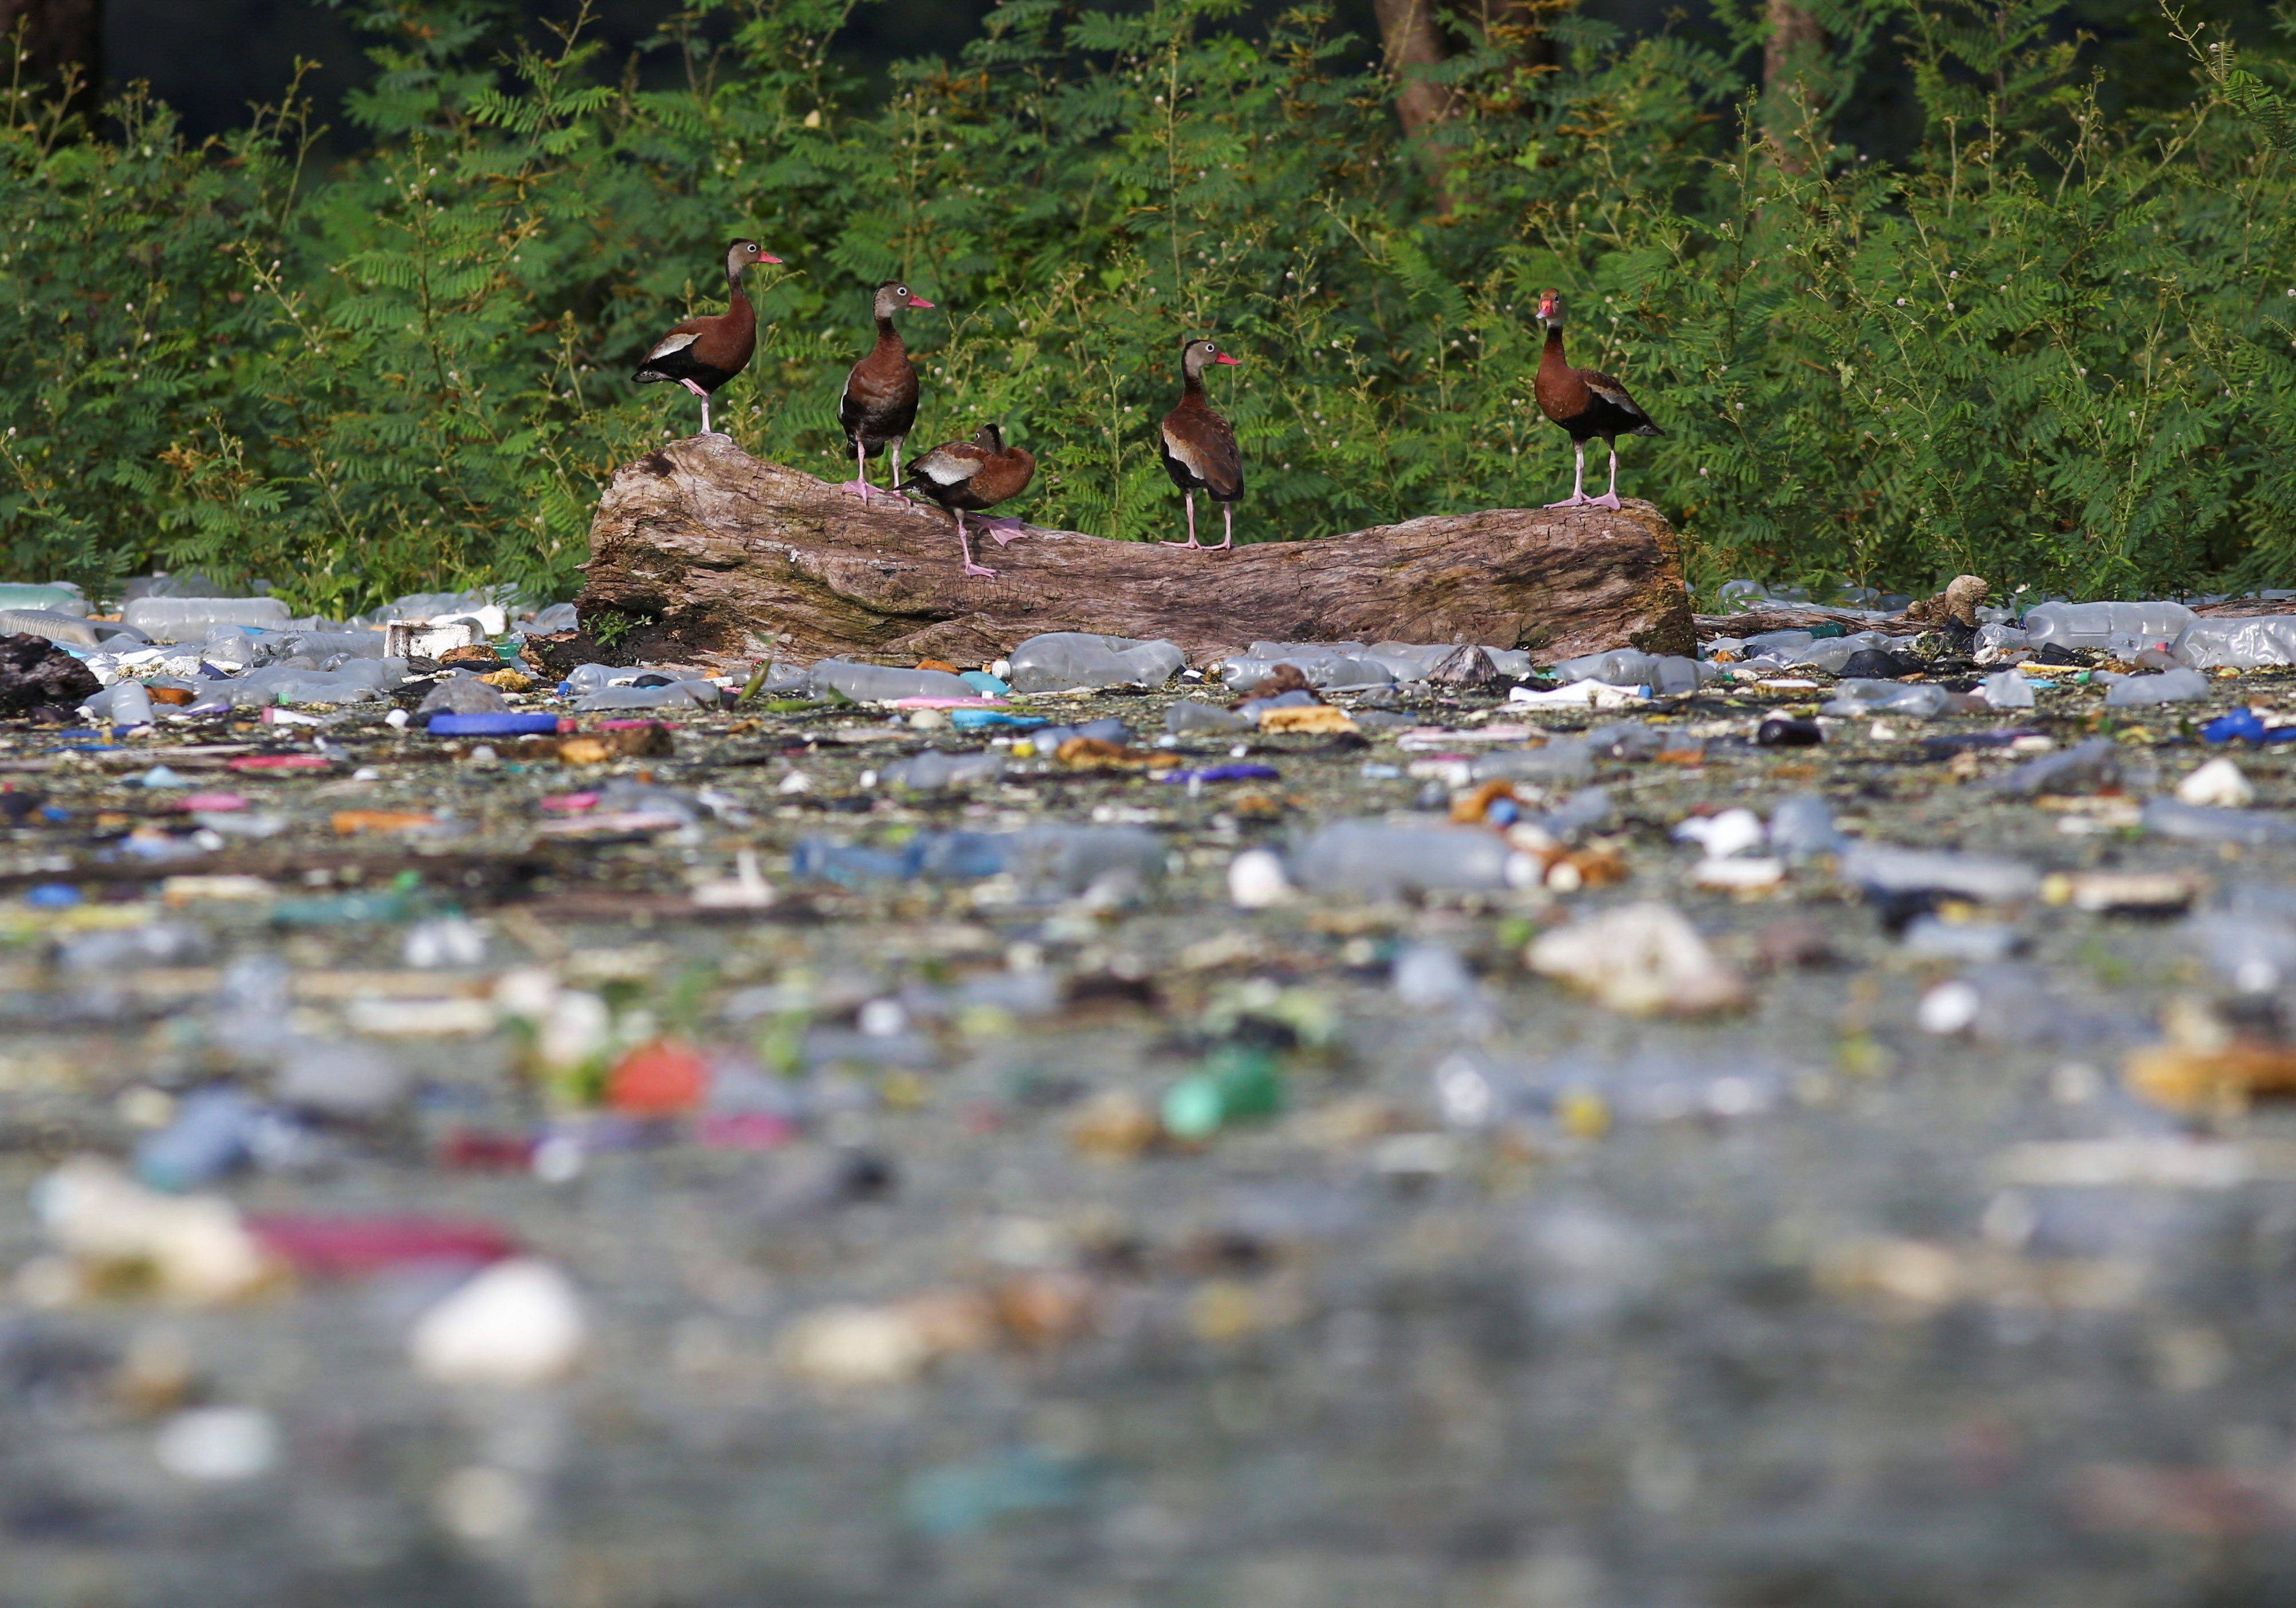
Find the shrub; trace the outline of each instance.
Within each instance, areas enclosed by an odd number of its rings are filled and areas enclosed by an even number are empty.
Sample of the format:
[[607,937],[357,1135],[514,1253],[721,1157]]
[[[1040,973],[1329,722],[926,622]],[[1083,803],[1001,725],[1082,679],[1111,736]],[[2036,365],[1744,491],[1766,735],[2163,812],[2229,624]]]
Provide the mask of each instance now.
[[[1726,8],[1723,43],[1622,36],[1583,16],[1556,13],[1546,66],[1501,45],[1447,66],[1462,111],[1422,151],[1392,135],[1388,86],[1312,4],[1241,37],[1237,0],[1165,0],[1127,16],[1006,0],[960,61],[906,63],[873,108],[829,63],[844,0],[695,0],[663,36],[692,68],[685,88],[641,91],[581,31],[507,50],[502,14],[472,0],[363,0],[378,74],[349,109],[372,147],[331,173],[310,171],[310,110],[295,88],[229,138],[188,146],[165,108],[131,93],[98,140],[19,85],[0,102],[0,533],[10,573],[106,583],[152,562],[267,579],[302,607],[346,611],[400,592],[503,579],[564,595],[603,480],[647,442],[692,429],[691,399],[626,379],[652,337],[683,316],[721,307],[724,242],[754,235],[791,266],[752,275],[761,349],[717,414],[752,453],[841,474],[834,400],[865,340],[868,287],[898,275],[947,309],[908,321],[928,393],[913,451],[996,417],[1044,462],[1029,518],[1134,539],[1174,533],[1178,512],[1154,442],[1185,337],[1216,331],[1247,360],[1220,391],[1248,455],[1240,540],[1308,537],[1427,513],[1548,500],[1568,489],[1570,448],[1531,404],[1539,289],[1569,294],[1572,359],[1619,373],[1669,433],[1627,447],[1622,485],[1677,521],[1702,590],[1732,575],[1915,587],[1963,570],[2049,590],[2127,595],[2296,574],[2290,459],[2296,280],[2286,70],[2181,30],[2196,64],[2188,103],[2108,117],[2045,0],[1846,0],[1835,104],[1758,119],[1742,77],[1752,27]],[[1893,165],[1833,142],[1828,119],[1875,63],[1910,70],[1927,132]],[[711,21],[733,24],[722,49],[694,43]]]

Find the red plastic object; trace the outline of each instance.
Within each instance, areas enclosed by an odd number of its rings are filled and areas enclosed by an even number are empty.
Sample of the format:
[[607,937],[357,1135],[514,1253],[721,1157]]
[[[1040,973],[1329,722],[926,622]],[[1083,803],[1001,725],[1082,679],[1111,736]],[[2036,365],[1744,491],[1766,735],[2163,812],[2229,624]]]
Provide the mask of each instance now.
[[237,771],[308,770],[332,767],[333,761],[324,756],[314,753],[288,753],[281,754],[245,756],[228,760],[229,768]]
[[698,1105],[707,1092],[710,1078],[707,1063],[690,1046],[659,1039],[633,1050],[607,1075],[605,1103],[615,1110],[640,1116],[670,1116]]
[[226,812],[247,808],[247,800],[241,795],[226,792],[196,792],[184,796],[176,802],[176,808],[189,812]]
[[571,813],[589,810],[597,804],[602,795],[594,791],[545,797],[540,802],[540,808],[545,811],[557,813]]
[[490,1262],[514,1254],[520,1247],[510,1235],[488,1225],[433,1218],[258,1217],[248,1219],[248,1228],[266,1248],[303,1274],[323,1277],[353,1277],[401,1266],[430,1262]]
[[522,1171],[531,1169],[537,1142],[524,1135],[487,1133],[480,1130],[460,1129],[450,1134],[440,1147],[440,1161],[447,1166],[476,1170],[491,1169]]

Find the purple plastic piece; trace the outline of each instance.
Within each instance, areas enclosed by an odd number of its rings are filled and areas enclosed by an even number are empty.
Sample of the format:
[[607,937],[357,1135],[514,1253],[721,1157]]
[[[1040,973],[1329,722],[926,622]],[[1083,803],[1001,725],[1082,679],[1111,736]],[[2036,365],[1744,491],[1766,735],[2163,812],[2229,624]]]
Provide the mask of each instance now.
[[555,734],[559,729],[559,716],[541,713],[494,712],[467,715],[437,714],[430,717],[427,729],[432,735],[504,735]]

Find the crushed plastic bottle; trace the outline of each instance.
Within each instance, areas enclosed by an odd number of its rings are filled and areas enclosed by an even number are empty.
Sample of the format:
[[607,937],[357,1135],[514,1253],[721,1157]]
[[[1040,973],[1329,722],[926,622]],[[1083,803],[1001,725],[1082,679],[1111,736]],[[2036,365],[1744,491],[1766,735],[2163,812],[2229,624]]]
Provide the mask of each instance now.
[[570,601],[552,604],[537,611],[526,625],[529,635],[549,635],[578,629],[578,619],[575,605]]
[[154,642],[166,643],[202,640],[216,625],[280,628],[291,619],[284,602],[270,597],[224,598],[145,597],[127,602],[122,611],[123,623],[144,633]]
[[2105,648],[2118,636],[2166,644],[2174,640],[2195,618],[2189,607],[2169,601],[2081,603],[2041,603],[2027,611],[2021,623],[2030,648]]
[[1538,862],[1512,850],[1505,840],[1491,833],[1465,827],[1394,825],[1381,821],[1358,819],[1333,822],[1311,837],[1294,856],[1293,874],[1300,886],[1312,892],[1355,894],[1374,901],[1392,900],[1410,891],[1497,891],[1512,886],[1528,886],[1538,881]]
[[1979,664],[1985,665],[2022,659],[2033,645],[2028,632],[2017,627],[2002,623],[1985,624],[1979,628],[1973,644],[1973,656]]
[[1952,707],[1952,694],[1944,687],[1930,685],[1904,685],[1890,681],[1851,679],[1839,683],[1833,698],[1822,707],[1821,713],[1843,715],[1892,714],[1919,718],[1932,718],[1945,713]]
[[58,612],[24,609],[0,609],[0,635],[36,635],[60,645],[94,649],[101,640],[96,628],[84,619]]
[[1989,707],[1997,709],[2027,709],[2036,707],[2037,696],[2030,683],[2015,669],[2004,669],[1987,677],[1981,685],[1980,695]]
[[452,675],[442,677],[435,684],[414,711],[417,720],[440,714],[472,715],[505,711],[509,706],[501,690],[472,676]]
[[2197,669],[2266,668],[2296,664],[2296,616],[2278,615],[2238,619],[2196,619],[2181,631],[2171,644],[2169,654],[2178,663]]
[[2211,690],[2207,677],[2195,669],[2179,667],[2160,674],[2129,676],[2110,685],[2104,702],[2109,707],[2141,707],[2206,699]]
[[1160,687],[1185,666],[1185,657],[1177,646],[1164,639],[1141,640],[1078,632],[1043,633],[1021,643],[1011,654],[1008,683],[1020,693],[1040,693],[1077,688],[1135,685]]
[[133,1167],[137,1179],[152,1188],[177,1194],[197,1189],[243,1164],[248,1159],[261,1107],[245,1094],[234,1087],[218,1086],[199,1090],[181,1101],[170,1124],[139,1144]]
[[1537,749],[1499,749],[1479,755],[1471,762],[1469,775],[1476,783],[1496,780],[1529,781],[1570,784],[1587,781],[1594,775],[1594,757],[1588,739],[1559,739]]
[[826,688],[857,702],[889,702],[912,697],[969,699],[980,695],[958,676],[943,671],[897,669],[830,658],[814,665],[809,675],[816,689]]
[[122,726],[149,726],[153,718],[153,707],[147,687],[135,679],[122,679],[112,686],[86,701],[82,706],[92,718]]

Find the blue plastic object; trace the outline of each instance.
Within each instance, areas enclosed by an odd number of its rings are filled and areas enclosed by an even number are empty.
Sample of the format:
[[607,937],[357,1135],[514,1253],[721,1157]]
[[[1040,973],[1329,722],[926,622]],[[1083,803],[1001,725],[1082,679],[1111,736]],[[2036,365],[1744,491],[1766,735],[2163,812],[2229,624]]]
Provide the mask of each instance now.
[[1004,696],[1011,689],[1006,682],[985,671],[974,670],[959,672],[959,678],[982,694],[988,696]]
[[2296,726],[2267,727],[2252,709],[2243,705],[2206,724],[2202,729],[2202,736],[2208,743],[2218,744],[2236,741],[2252,743],[2275,743],[2296,742]]
[[37,909],[61,909],[73,907],[81,903],[83,896],[76,886],[63,883],[45,883],[33,886],[25,895],[26,903]]
[[146,1139],[136,1150],[134,1170],[140,1180],[152,1188],[180,1193],[198,1188],[242,1165],[248,1158],[250,1139],[261,1112],[254,1101],[236,1088],[219,1087],[202,1089],[184,1098],[169,1127]]
[[1016,715],[999,710],[960,708],[947,711],[951,725],[959,731],[995,727],[1029,730],[1049,724],[1043,717]]
[[427,730],[432,735],[507,735],[555,734],[559,727],[559,716],[544,713],[493,712],[466,715],[436,714],[430,716]]
[[1194,769],[1176,770],[1165,774],[1161,779],[1167,783],[1210,783],[1241,781],[1269,781],[1280,779],[1280,773],[1273,767],[1259,764],[1230,764]]

